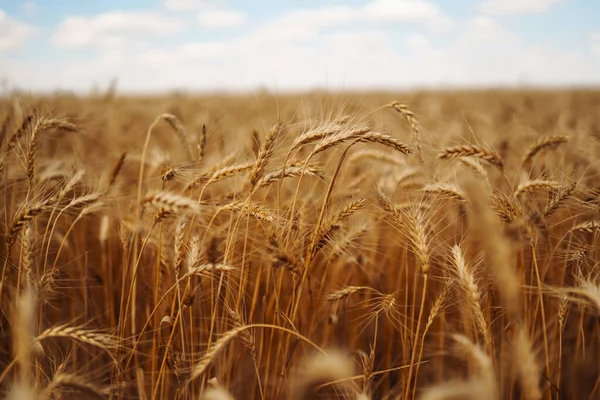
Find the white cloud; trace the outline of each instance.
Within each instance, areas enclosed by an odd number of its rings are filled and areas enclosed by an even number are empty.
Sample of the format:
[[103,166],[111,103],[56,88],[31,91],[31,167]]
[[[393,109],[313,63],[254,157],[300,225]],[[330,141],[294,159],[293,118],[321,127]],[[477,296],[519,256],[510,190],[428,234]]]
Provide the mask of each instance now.
[[[237,91],[265,86],[277,90],[325,87],[330,89],[379,88],[390,89],[428,85],[485,85],[529,83],[548,84],[600,83],[600,32],[590,35],[587,49],[565,51],[544,47],[529,45],[525,39],[508,30],[490,15],[479,15],[455,27],[455,34],[443,39],[444,46],[438,45],[439,36],[426,29],[398,39],[385,23],[377,23],[373,15],[367,15],[365,5],[340,5],[291,11],[256,27],[246,24],[247,30],[239,36],[225,40],[193,40],[169,46],[158,44],[148,47],[132,40],[138,33],[142,37],[172,33],[178,28],[167,24],[161,29],[150,29],[151,24],[128,24],[120,20],[99,24],[98,17],[84,20],[88,34],[71,31],[85,46],[105,44],[91,58],[65,62],[52,57],[43,64],[44,73],[39,72],[39,63],[21,63],[9,60],[0,64],[0,68],[10,80],[32,90],[60,88],[86,90],[95,82],[104,85],[114,77],[119,77],[119,88],[130,91],[221,89]],[[414,11],[410,20],[429,25],[444,13],[439,10],[431,14],[426,6],[419,12]],[[128,47],[110,46],[111,40],[118,41],[130,40]],[[399,21],[409,17],[405,13],[396,15]],[[597,49],[599,57],[590,54],[590,48]],[[406,5],[414,0],[398,0]]]
[[589,35],[589,39],[591,50],[592,53],[598,56],[600,56],[600,32],[594,32]]
[[0,8],[0,53],[8,51],[16,50],[22,47],[28,38],[34,34],[35,30],[33,27],[25,23],[12,18],[6,14],[7,13]]
[[163,4],[167,9],[175,11],[194,11],[209,8],[213,8],[215,4],[215,1],[205,0],[163,0]]
[[482,12],[489,14],[507,15],[514,14],[520,14],[539,13],[547,11],[553,4],[557,3],[562,0],[487,0],[482,3],[481,8]]
[[29,14],[33,14],[37,12],[39,10],[39,6],[36,2],[32,1],[25,1],[22,3],[22,7],[25,12]]
[[461,36],[461,40],[464,41],[474,43],[512,43],[518,40],[517,35],[505,29],[495,20],[488,16],[480,15],[473,18],[466,23],[464,30]]
[[409,21],[425,23],[435,28],[442,29],[446,29],[452,25],[452,21],[433,3],[421,0],[373,0],[365,6],[366,16],[375,21],[386,22],[390,22]]
[[177,48],[176,52],[178,56],[191,59],[212,59],[221,58],[237,48],[237,44],[232,42],[208,42],[204,43],[194,43],[183,45]]
[[283,25],[285,24],[300,25],[308,25],[320,27],[327,27],[345,25],[353,22],[360,17],[360,13],[358,9],[348,6],[338,5],[340,6],[334,6],[312,9],[302,9],[290,12],[277,19],[277,22]]
[[318,38],[323,28],[339,28],[350,24],[357,21],[360,15],[355,8],[344,6],[332,6],[312,10],[306,9],[297,10],[289,12],[259,27],[253,31],[235,40],[236,43],[241,43],[241,47],[256,49],[267,46],[283,46],[290,44],[309,43]]
[[64,63],[57,61],[45,63],[43,75],[35,63],[3,63],[2,68],[11,80],[33,90],[62,88],[84,90],[89,89],[94,82],[105,85],[115,76],[119,78],[119,87],[128,91],[137,91],[217,89],[239,91],[265,86],[277,90],[304,90],[316,87],[326,87],[330,89],[379,88],[391,89],[424,85],[485,85],[530,83],[549,84],[599,83],[600,56],[596,60],[588,53],[574,51],[568,52],[529,46],[522,41],[504,42],[498,45],[467,40],[469,27],[465,26],[460,38],[446,47],[438,47],[424,35],[410,35],[405,41],[414,45],[430,44],[428,48],[410,48],[406,51],[401,50],[386,30],[380,28],[370,29],[349,28],[329,33],[318,33],[314,38],[299,40],[294,36],[265,45],[260,36],[241,37],[236,40],[192,43],[175,47],[148,51],[110,50],[93,59]]
[[430,47],[429,41],[426,37],[420,34],[411,34],[406,37],[405,42],[406,44],[409,48],[418,50],[421,49],[426,49]]
[[160,36],[175,33],[183,28],[183,22],[154,12],[137,12],[115,11],[91,17],[69,16],[62,21],[52,38],[53,43],[59,47],[83,48],[98,47],[116,47],[125,45],[130,37],[146,37],[150,35]]
[[244,24],[245,20],[244,14],[235,11],[223,10],[213,9],[215,10],[208,10],[200,12],[198,16],[198,21],[201,25],[206,27],[225,28],[234,27],[239,26]]

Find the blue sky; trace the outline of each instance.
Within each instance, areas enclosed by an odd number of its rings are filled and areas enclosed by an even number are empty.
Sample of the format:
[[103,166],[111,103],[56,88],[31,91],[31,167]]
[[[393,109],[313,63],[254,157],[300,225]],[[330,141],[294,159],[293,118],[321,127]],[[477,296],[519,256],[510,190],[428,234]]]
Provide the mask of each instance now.
[[134,0],[128,1],[22,0],[0,0],[0,77],[4,88],[18,88],[34,92],[60,89],[84,92],[94,87],[105,88],[113,78],[118,78],[121,91],[152,92],[177,89],[242,91],[265,87],[277,90],[399,88],[454,86],[545,85],[600,85],[600,8],[595,0],[308,0],[300,2],[289,0]]

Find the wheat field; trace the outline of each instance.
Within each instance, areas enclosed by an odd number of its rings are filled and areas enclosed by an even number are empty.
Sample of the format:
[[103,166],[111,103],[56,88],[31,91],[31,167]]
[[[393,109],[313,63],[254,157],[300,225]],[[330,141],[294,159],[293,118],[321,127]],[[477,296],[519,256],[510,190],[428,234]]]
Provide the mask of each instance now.
[[588,399],[600,396],[600,279],[597,268],[600,215],[600,92],[591,90],[485,90],[460,92],[256,94],[127,98],[111,92],[87,97],[65,94],[0,98],[0,186],[2,203],[0,307],[0,392],[9,399],[494,399]]

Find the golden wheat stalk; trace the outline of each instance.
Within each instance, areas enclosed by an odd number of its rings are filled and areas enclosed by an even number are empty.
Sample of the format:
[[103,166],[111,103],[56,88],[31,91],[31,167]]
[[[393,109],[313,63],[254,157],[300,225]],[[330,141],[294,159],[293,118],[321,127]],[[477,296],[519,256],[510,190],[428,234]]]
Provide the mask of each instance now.
[[510,199],[504,194],[500,192],[495,192],[492,196],[490,204],[491,208],[500,219],[507,223],[510,223],[514,221],[518,218],[519,214],[516,208],[513,204],[511,199]]
[[430,235],[427,226],[427,219],[425,213],[418,207],[412,206],[406,213],[407,221],[405,225],[408,231],[408,237],[413,249],[413,251],[419,262],[423,275],[427,275],[430,265],[431,250],[430,243]]
[[197,152],[198,162],[202,161],[204,158],[206,150],[207,130],[206,126],[204,123],[203,125],[199,135],[197,146]]
[[540,387],[540,377],[543,369],[538,365],[531,340],[529,338],[525,328],[521,326],[516,335],[516,339],[514,345],[514,352],[516,361],[517,373],[521,384],[523,400],[538,400],[542,398],[543,394]]
[[391,136],[383,133],[375,132],[365,132],[360,138],[360,142],[368,142],[377,143],[393,149],[401,153],[406,154],[411,154],[411,150],[404,144]]
[[338,133],[331,135],[325,137],[316,144],[311,153],[311,157],[325,151],[338,145],[360,137],[365,134],[371,131],[371,127],[359,127],[351,129],[339,131]]
[[354,369],[352,360],[348,355],[341,352],[330,352],[330,354],[316,354],[310,357],[306,360],[302,369],[298,372],[291,389],[291,393],[290,400],[304,400],[321,398],[326,394],[330,394],[323,385],[330,382],[336,382],[335,388],[331,388],[331,392],[337,396],[340,393],[342,398],[350,398],[349,394],[356,394],[356,390],[351,384],[351,379],[354,374]]
[[275,142],[283,130],[283,124],[277,121],[268,132],[259,152],[250,174],[250,182],[253,187],[256,185],[264,172],[267,164],[273,154],[275,147]]
[[416,149],[419,157],[422,162],[422,128],[416,118],[415,114],[411,111],[409,109],[407,105],[399,103],[398,101],[394,101],[389,105],[392,107],[405,118],[410,128],[411,134],[411,142],[412,146]]
[[342,301],[355,294],[361,292],[376,292],[376,290],[370,287],[366,286],[349,286],[332,292],[326,296],[326,300],[330,302]]
[[463,252],[460,246],[456,245],[452,247],[452,266],[458,278],[458,282],[467,298],[473,319],[477,328],[483,337],[486,345],[488,352],[492,351],[491,337],[485,317],[480,303],[481,293],[475,277],[471,268],[467,263]]
[[316,244],[312,250],[311,256],[313,255],[326,244],[327,240],[329,240],[335,231],[339,229],[341,223],[362,208],[363,208],[366,203],[366,199],[358,199],[350,202],[334,215],[326,220],[322,225],[319,230],[315,231],[315,236],[312,242]]
[[185,150],[187,155],[190,162],[193,162],[194,160],[191,147],[189,143],[188,135],[186,129],[176,116],[172,114],[163,114],[162,116],[165,121],[171,126],[176,133],[181,143]]
[[7,144],[6,148],[4,152],[6,154],[10,153],[17,143],[19,139],[23,136],[30,126],[32,121],[34,117],[30,114],[23,120],[20,126],[9,140]]
[[300,147],[325,138],[338,133],[343,129],[339,124],[329,124],[327,125],[318,127],[310,130],[302,134],[295,139],[290,148],[290,151],[296,150]]
[[113,167],[108,177],[108,178],[106,186],[106,191],[108,191],[113,185],[121,171],[124,165],[127,154],[127,152],[122,152],[119,158]]
[[473,145],[463,145],[445,149],[438,154],[438,159],[453,159],[461,157],[475,157],[484,160],[500,169],[504,169],[504,160],[496,153],[482,147]]
[[93,398],[100,399],[104,399],[106,398],[102,392],[102,389],[78,375],[71,373],[59,373],[54,375],[51,381],[46,388],[43,389],[40,395],[40,399],[49,399],[54,398],[55,391],[60,387],[66,387],[78,390]]
[[542,138],[540,140],[530,147],[523,158],[522,165],[524,168],[530,165],[532,160],[535,156],[543,151],[548,150],[554,149],[561,144],[565,143],[569,140],[569,136],[552,136],[548,137]]
[[538,179],[533,179],[535,180],[530,180],[519,185],[514,192],[515,197],[519,197],[525,193],[530,193],[535,191],[544,189],[547,190],[555,190],[560,188],[560,183],[555,181],[550,180]]
[[481,162],[476,159],[466,156],[468,157],[460,157],[459,160],[464,166],[470,169],[483,178],[486,179],[488,178],[488,174]]
[[553,199],[547,205],[542,212],[543,217],[549,217],[556,212],[559,208],[563,206],[566,201],[573,195],[577,186],[576,181],[570,185],[566,187],[561,189]]
[[354,164],[359,162],[365,159],[373,160],[397,165],[404,165],[405,163],[403,159],[395,157],[393,154],[389,154],[385,152],[376,150],[366,149],[354,152],[349,158],[349,164]]
[[275,216],[271,213],[264,209],[251,202],[241,201],[235,201],[221,207],[221,210],[233,210],[241,212],[251,216],[257,219],[269,222],[273,222],[275,220]]
[[142,205],[150,204],[155,207],[160,208],[173,213],[183,213],[200,214],[200,207],[197,202],[189,198],[174,193],[163,191],[159,191],[148,195],[142,200]]
[[12,118],[10,113],[7,113],[3,119],[1,124],[0,125],[0,148],[1,148],[8,133],[9,127]]
[[582,232],[593,233],[600,228],[600,220],[592,220],[590,221],[586,221],[575,225],[567,232]]
[[220,263],[216,264],[209,263],[207,264],[200,265],[189,269],[181,278],[182,280],[190,277],[195,276],[209,275],[214,273],[223,272],[227,272],[234,271],[236,268],[230,265]]
[[77,128],[72,124],[64,120],[52,118],[39,118],[33,128],[27,154],[27,174],[29,181],[33,184],[35,176],[35,165],[38,143],[38,139],[41,134],[49,130],[62,130],[70,132],[76,132]]
[[453,184],[449,183],[436,183],[434,184],[428,184],[423,187],[422,191],[426,193],[435,194],[442,197],[446,197],[451,198],[457,200],[461,202],[467,202],[466,197],[463,191],[457,186]]
[[245,162],[247,163],[236,164],[238,165],[225,166],[218,169],[209,174],[201,174],[191,182],[187,185],[186,191],[189,191],[203,183],[207,186],[212,183],[215,183],[223,179],[231,177],[241,173],[247,172],[254,168],[255,162]]
[[35,338],[35,342],[42,342],[50,339],[59,338],[67,338],[84,344],[88,344],[104,350],[110,353],[112,349],[116,347],[117,341],[115,337],[106,334],[91,330],[85,329],[79,326],[61,325],[49,328],[44,331]]
[[316,168],[307,166],[306,168],[302,165],[296,165],[292,164],[284,168],[279,169],[266,173],[256,185],[257,188],[262,188],[270,185],[284,178],[306,176],[310,176],[320,178],[318,179],[324,180],[324,177],[320,170]]
[[23,226],[40,214],[54,203],[55,199],[54,198],[50,198],[33,204],[26,206],[15,216],[7,234],[7,238],[6,243],[9,250],[15,242],[16,238]]
[[228,331],[211,346],[202,357],[199,362],[194,365],[190,375],[190,381],[202,376],[207,370],[214,360],[226,346],[242,332],[247,329],[246,326],[238,326]]

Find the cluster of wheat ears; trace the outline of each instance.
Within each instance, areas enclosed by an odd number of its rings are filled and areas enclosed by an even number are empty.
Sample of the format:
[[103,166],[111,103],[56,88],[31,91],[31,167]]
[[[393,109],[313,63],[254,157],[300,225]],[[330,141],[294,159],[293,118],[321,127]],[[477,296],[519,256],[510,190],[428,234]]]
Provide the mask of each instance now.
[[408,94],[403,104],[383,95],[345,97],[321,94],[275,99],[263,94],[247,98],[214,97],[200,100],[177,96],[161,99],[128,99],[109,96],[81,99],[66,95],[45,98],[0,100],[0,184],[2,207],[0,306],[0,391],[11,399],[65,398],[216,399],[344,398],[349,399],[584,399],[598,396],[600,383],[600,282],[596,268],[600,204],[598,156],[600,94],[593,92],[485,92],[446,94]]

